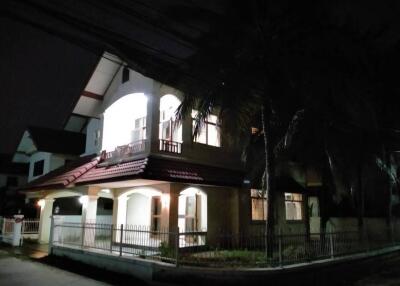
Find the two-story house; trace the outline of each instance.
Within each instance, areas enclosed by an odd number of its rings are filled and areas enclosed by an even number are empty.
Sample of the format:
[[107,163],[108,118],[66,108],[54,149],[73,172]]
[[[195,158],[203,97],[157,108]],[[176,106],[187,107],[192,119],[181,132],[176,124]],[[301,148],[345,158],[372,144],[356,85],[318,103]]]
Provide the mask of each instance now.
[[[207,240],[212,242],[220,229],[239,231],[240,210],[240,196],[243,180],[243,165],[240,159],[240,146],[236,146],[224,138],[217,115],[211,115],[196,139],[192,139],[193,119],[189,118],[178,124],[175,120],[175,112],[181,101],[181,94],[177,89],[165,85],[125,67],[123,62],[113,55],[105,54],[101,59],[74,109],[74,114],[85,114],[89,119],[86,128],[86,149],[81,158],[30,182],[25,188],[29,196],[40,198],[41,214],[40,241],[48,241],[51,214],[55,214],[54,202],[62,198],[69,198],[81,204],[81,222],[95,222],[99,215],[98,205],[101,199],[113,199],[112,223],[116,225],[132,225],[145,226],[153,230],[164,229],[174,230],[178,228],[181,232],[202,231],[207,235]],[[196,115],[196,110],[192,110],[192,117]]]

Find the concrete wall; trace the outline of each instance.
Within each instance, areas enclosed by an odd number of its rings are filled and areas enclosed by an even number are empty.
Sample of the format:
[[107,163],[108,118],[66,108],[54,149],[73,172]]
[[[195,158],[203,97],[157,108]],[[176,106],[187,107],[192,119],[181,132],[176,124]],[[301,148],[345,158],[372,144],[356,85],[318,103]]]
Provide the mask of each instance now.
[[135,193],[131,194],[127,202],[127,208],[126,223],[127,225],[144,226],[151,226],[151,198],[142,194]]
[[[228,144],[228,140],[225,139],[222,131],[221,147],[215,147],[193,142],[191,137],[192,131],[192,122],[191,118],[187,118],[183,123],[183,135],[182,154],[178,155],[159,151],[159,137],[158,133],[159,125],[159,104],[160,98],[166,94],[172,94],[178,97],[182,96],[181,92],[175,89],[144,76],[130,69],[130,80],[121,84],[122,72],[122,68],[117,74],[107,91],[104,98],[101,110],[98,116],[101,118],[106,109],[122,97],[134,93],[144,93],[148,100],[148,105],[146,122],[147,133],[146,137],[151,146],[151,153],[155,153],[161,156],[176,156],[184,159],[190,161],[209,164],[219,166],[229,167],[235,169],[241,169],[242,165],[240,158],[240,144]],[[92,150],[88,144],[85,154],[89,154]],[[90,133],[88,128],[88,140],[90,140]]]
[[99,154],[101,150],[101,145],[102,139],[100,135],[99,141],[97,145],[95,145],[95,134],[97,130],[100,130],[100,134],[102,130],[102,128],[100,119],[99,119],[94,118],[90,119],[88,124],[86,128],[86,144],[85,153],[82,155]]
[[41,176],[33,176],[34,164],[39,161],[42,160],[44,160],[43,174],[41,175],[48,173],[50,170],[50,161],[51,153],[45,152],[37,152],[33,154],[32,154],[30,159],[29,172],[28,181],[31,181]]
[[[28,181],[31,181],[38,178],[43,175],[64,165],[66,160],[72,160],[76,158],[76,156],[57,154],[50,153],[46,152],[37,152],[33,154],[32,153],[30,160]],[[33,173],[35,161],[36,162],[41,160],[44,160],[44,163],[43,174],[39,176],[33,176]]]

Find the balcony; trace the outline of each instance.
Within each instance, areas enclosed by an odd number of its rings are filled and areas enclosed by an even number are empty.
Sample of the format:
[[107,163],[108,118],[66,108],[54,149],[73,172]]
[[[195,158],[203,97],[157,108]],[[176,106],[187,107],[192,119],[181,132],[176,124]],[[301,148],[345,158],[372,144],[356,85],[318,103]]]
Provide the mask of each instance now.
[[160,139],[160,143],[159,150],[162,151],[172,153],[180,154],[182,150],[182,144],[179,142],[172,141],[163,139]]
[[133,156],[138,153],[145,151],[146,147],[146,140],[139,140],[128,144],[119,146],[116,147],[114,151],[106,152],[103,159],[106,161],[113,162],[121,161],[122,159],[126,159]]

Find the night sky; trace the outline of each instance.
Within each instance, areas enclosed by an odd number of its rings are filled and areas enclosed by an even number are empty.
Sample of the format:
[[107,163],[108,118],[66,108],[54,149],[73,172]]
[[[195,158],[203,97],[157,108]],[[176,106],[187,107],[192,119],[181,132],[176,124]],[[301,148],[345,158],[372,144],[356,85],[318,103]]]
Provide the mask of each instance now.
[[26,127],[30,125],[62,129],[65,121],[72,110],[75,102],[83,89],[97,62],[98,56],[91,52],[45,32],[16,21],[0,17],[0,32],[1,36],[0,53],[1,60],[0,71],[0,80],[1,84],[0,95],[0,153],[13,153]]

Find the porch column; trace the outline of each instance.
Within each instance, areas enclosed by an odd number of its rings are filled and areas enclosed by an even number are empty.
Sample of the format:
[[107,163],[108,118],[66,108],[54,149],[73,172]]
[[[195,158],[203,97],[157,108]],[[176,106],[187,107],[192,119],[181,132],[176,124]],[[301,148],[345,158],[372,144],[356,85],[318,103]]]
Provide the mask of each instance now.
[[45,198],[47,199],[41,199],[39,202],[40,208],[40,212],[39,233],[39,242],[44,244],[49,243],[50,232],[51,220],[52,211],[53,207],[54,199],[50,198]]
[[168,221],[169,226],[169,230],[171,233],[175,233],[170,235],[168,244],[173,247],[175,247],[176,240],[176,232],[178,228],[178,210],[179,198],[179,194],[181,190],[180,186],[176,184],[170,184],[170,192],[169,223]]
[[98,194],[100,190],[100,188],[98,187],[94,187],[90,186],[87,191],[87,195],[80,198],[80,200],[82,204],[82,210],[81,223],[85,224],[86,223],[96,223],[97,205],[97,201],[99,197]]
[[113,208],[113,219],[114,217],[114,212],[115,214],[116,220],[116,224],[118,228],[119,228],[121,224],[126,224],[126,220],[127,206],[128,197],[126,196],[120,196],[122,197],[118,197],[118,199],[114,200],[114,202],[116,201],[117,206],[114,210]]
[[97,205],[97,201],[99,197],[98,195],[87,195],[89,196],[84,196],[82,206],[82,215],[81,222],[84,223],[96,223]]

